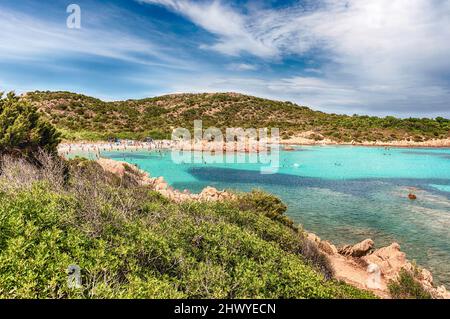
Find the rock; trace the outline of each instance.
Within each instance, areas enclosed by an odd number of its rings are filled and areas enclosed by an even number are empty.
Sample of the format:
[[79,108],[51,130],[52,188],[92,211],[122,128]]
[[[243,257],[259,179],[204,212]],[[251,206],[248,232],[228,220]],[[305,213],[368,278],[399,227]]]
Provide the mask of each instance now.
[[[383,277],[388,282],[392,280],[396,280],[401,270],[404,269],[410,272],[416,272],[417,268],[412,265],[406,258],[406,254],[401,251],[399,243],[394,243],[389,246],[378,249],[371,254],[364,257],[363,258],[366,262],[375,264],[379,266]],[[426,269],[420,268],[418,274],[415,276],[417,280],[425,290],[429,292],[434,298],[445,299],[450,299],[450,294],[443,285],[442,286],[435,288],[433,282],[433,277],[430,271]]]
[[431,273],[431,272],[426,269],[421,269],[420,273],[418,274],[418,278],[422,283],[427,284],[431,286],[432,286],[433,282],[433,277]]
[[334,255],[338,254],[338,249],[334,245],[327,241],[320,241],[318,247],[324,252],[330,255]]
[[445,287],[446,286],[441,285],[435,289],[435,294],[432,296],[435,296],[435,298],[444,299],[450,299],[450,292],[447,291]]
[[372,250],[374,246],[374,242],[370,239],[367,239],[355,245],[351,246],[352,245],[347,245],[343,247],[338,250],[339,254],[346,256],[357,257],[362,257],[366,255]]
[[158,190],[167,190],[169,188],[167,183],[163,182],[165,183],[160,183],[156,185],[155,189]]
[[412,270],[412,265],[407,261],[406,256],[400,249],[400,245],[398,243],[394,243],[389,246],[381,248],[376,250],[371,254],[363,257],[366,262],[376,264],[380,267],[382,274],[386,279],[390,280],[395,279],[402,268],[408,270]]
[[105,159],[101,158],[102,159],[97,160],[97,163],[107,172],[113,173],[121,178],[123,178],[125,174],[125,167],[126,163],[113,160],[109,159]]
[[312,241],[318,244],[319,243],[321,242],[320,236],[319,238],[316,234],[312,233],[307,233],[307,238]]
[[198,195],[198,199],[205,201],[217,201],[229,199],[233,199],[234,197],[232,194],[225,191],[218,191],[216,188],[212,187],[207,187]]

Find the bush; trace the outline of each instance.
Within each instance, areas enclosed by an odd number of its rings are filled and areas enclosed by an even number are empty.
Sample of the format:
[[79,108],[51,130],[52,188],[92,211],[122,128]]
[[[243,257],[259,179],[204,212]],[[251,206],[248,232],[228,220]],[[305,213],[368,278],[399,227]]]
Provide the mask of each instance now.
[[432,297],[422,286],[419,282],[415,279],[414,274],[404,269],[402,269],[397,280],[391,281],[388,285],[389,291],[392,297],[396,299],[431,299]]
[[244,210],[253,210],[262,213],[266,216],[273,220],[280,222],[285,225],[294,228],[293,221],[284,215],[288,207],[277,197],[263,191],[257,190],[253,190],[252,192],[242,195],[239,199],[240,204],[240,208]]
[[10,154],[16,156],[23,156],[29,158],[33,158],[37,151],[42,149],[47,152],[55,154],[59,143],[59,134],[54,127],[41,117],[36,108],[32,106],[28,103],[21,100],[13,93],[9,93],[6,98],[2,98],[3,94],[0,95],[0,155]]

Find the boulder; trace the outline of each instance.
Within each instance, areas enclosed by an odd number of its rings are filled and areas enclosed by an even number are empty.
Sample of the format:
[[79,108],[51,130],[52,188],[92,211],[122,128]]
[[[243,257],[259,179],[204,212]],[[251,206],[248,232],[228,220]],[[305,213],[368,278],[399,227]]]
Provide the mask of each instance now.
[[121,178],[123,178],[125,174],[125,166],[123,165],[127,165],[126,163],[117,161],[114,160],[101,158],[102,159],[97,160],[97,163],[106,171],[116,175]]
[[437,298],[444,299],[450,299],[450,292],[447,291],[445,287],[446,286],[441,285],[435,289],[435,295],[433,295]]
[[400,249],[400,245],[398,243],[394,243],[389,246],[375,250],[372,254],[362,257],[368,263],[372,263],[376,264],[380,267],[382,275],[388,280],[395,279],[402,268],[408,270],[412,270],[412,265],[407,261],[406,256]]
[[338,250],[339,254],[346,256],[357,257],[362,257],[366,255],[373,249],[374,245],[374,241],[370,239],[367,239],[355,245],[351,246],[352,245],[347,245],[343,247]]
[[318,247],[324,252],[330,255],[334,255],[338,254],[338,249],[334,245],[327,241],[320,241]]
[[316,234],[312,233],[307,233],[307,238],[311,241],[317,243],[317,244],[321,242],[320,236],[319,238]]

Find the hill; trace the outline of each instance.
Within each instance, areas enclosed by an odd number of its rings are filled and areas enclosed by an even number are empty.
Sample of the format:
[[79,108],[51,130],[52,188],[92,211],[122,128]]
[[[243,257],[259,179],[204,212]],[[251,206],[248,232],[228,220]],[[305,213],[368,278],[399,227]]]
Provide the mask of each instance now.
[[418,118],[399,119],[391,116],[382,118],[371,116],[328,114],[289,102],[281,102],[233,93],[176,94],[138,100],[105,102],[95,98],[68,92],[43,92],[38,91],[28,93],[22,97],[37,107],[63,134],[66,139],[89,139],[94,140],[112,137],[140,139],[149,136],[156,138],[169,138],[173,128],[179,127],[192,128],[194,120],[201,119],[204,127],[214,126],[222,129],[228,127],[258,128],[263,127],[279,127],[282,138],[286,139],[307,132],[309,138],[319,140],[327,138],[337,142],[351,142],[380,141],[387,142],[399,140],[407,140],[417,142],[427,141],[431,139],[444,139],[450,137],[450,120],[441,117],[434,119]]

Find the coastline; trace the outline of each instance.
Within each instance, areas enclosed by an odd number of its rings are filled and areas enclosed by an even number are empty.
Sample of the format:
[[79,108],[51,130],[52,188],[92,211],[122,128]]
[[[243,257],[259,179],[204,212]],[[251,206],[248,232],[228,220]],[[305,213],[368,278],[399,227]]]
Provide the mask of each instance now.
[[289,139],[281,140],[279,144],[284,145],[312,146],[352,146],[375,147],[384,147],[407,148],[450,148],[450,138],[444,139],[434,139],[422,142],[418,142],[403,140],[398,140],[390,142],[376,141],[372,142],[368,141],[360,142],[339,142],[333,141],[329,139],[325,139],[321,141],[317,141],[303,137],[295,137]]

